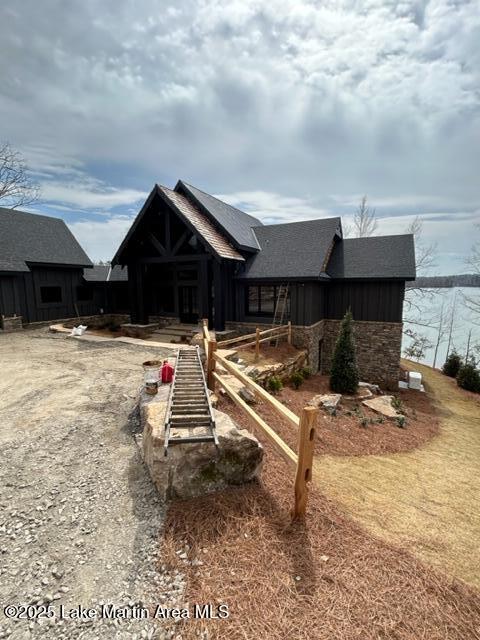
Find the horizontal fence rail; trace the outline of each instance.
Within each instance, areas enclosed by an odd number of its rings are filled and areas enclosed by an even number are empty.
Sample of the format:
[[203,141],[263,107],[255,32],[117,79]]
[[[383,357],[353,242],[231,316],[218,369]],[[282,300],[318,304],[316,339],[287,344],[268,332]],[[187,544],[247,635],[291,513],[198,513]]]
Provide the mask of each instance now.
[[[210,390],[214,392],[216,383],[221,386],[237,406],[241,408],[251,418],[273,445],[275,449],[291,467],[296,469],[294,489],[294,506],[292,510],[292,518],[296,519],[305,517],[308,495],[307,483],[312,480],[312,472],[315,432],[315,428],[319,412],[318,408],[308,406],[303,408],[300,417],[286,407],[264,389],[236,367],[233,363],[217,352],[217,347],[224,346],[227,341],[219,343],[212,339],[208,330],[208,324],[204,320],[203,327],[203,339],[206,355],[207,383]],[[281,417],[285,419],[298,431],[298,454],[293,451],[264,419],[258,415],[252,407],[248,405],[232,387],[225,378],[216,371],[217,364],[254,392],[256,396],[269,404]],[[285,327],[278,327],[266,331],[276,337],[274,331]],[[289,343],[291,336],[291,326],[289,322],[288,329]],[[258,348],[259,328],[255,333]]]

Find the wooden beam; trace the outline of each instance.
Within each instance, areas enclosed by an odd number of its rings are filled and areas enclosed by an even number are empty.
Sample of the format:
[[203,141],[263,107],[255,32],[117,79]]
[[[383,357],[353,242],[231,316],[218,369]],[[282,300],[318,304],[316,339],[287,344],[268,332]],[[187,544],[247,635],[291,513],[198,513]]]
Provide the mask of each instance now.
[[222,365],[229,372],[240,380],[247,386],[251,388],[255,392],[257,396],[266,401],[275,409],[280,416],[290,421],[295,427],[299,427],[299,418],[291,411],[277,400],[270,394],[256,383],[249,377],[241,371],[231,362],[222,356],[218,352],[213,354],[214,360]]
[[151,243],[155,248],[162,256],[166,256],[166,250],[152,232],[149,232],[147,236],[149,240]]
[[[221,349],[224,346],[252,338],[256,338],[257,333],[250,333],[252,334],[247,334],[233,338],[225,340],[219,342],[218,345]],[[284,330],[288,329],[288,325],[280,325],[272,329],[265,330],[260,332],[260,336],[270,335],[277,331]],[[275,334],[273,337],[277,337]]]
[[215,353],[217,346],[216,340],[209,340],[208,344],[207,355],[207,385],[209,390],[215,393],[215,380],[214,375],[216,367],[215,357]]
[[169,256],[171,253],[171,246],[170,225],[170,209],[167,208],[166,212],[165,213],[165,239],[166,251]]
[[173,247],[172,251],[172,255],[176,255],[177,252],[186,240],[188,236],[191,232],[189,230],[185,230]]
[[264,432],[280,454],[282,455],[287,462],[293,466],[297,465],[298,459],[297,455],[289,448],[272,428],[259,416],[256,413],[228,384],[221,376],[214,372],[213,376],[218,383],[222,386],[235,403],[245,411]]
[[159,257],[148,257],[140,258],[138,262],[145,264],[170,263],[191,262],[195,262],[203,260],[208,260],[209,256],[206,254],[194,254],[190,255],[182,255]]
[[318,417],[319,409],[315,407],[304,407],[301,414],[298,438],[298,460],[295,484],[295,506],[292,514],[293,519],[304,518],[308,496],[308,491],[307,482],[310,482],[312,478],[312,471],[316,422]]

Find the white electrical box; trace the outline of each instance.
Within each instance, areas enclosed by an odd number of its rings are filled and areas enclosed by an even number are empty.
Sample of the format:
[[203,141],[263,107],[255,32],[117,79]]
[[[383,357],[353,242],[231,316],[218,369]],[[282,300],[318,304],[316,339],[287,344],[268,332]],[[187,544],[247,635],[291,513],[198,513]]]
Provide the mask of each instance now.
[[412,371],[410,372],[409,373],[409,380],[408,384],[410,389],[421,390],[422,386],[422,377],[421,373]]

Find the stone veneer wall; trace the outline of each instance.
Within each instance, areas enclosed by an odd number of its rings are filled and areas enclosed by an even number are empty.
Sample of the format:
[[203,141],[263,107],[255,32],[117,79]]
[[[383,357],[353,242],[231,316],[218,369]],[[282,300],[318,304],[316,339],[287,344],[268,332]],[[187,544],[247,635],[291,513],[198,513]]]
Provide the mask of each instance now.
[[[401,357],[402,323],[359,321],[354,321],[353,329],[355,338],[357,362],[361,378],[365,381],[377,384],[388,389],[398,389],[400,357]],[[331,365],[331,360],[342,320],[324,320],[324,326],[321,369],[321,373],[328,373]]]
[[[357,360],[361,378],[366,381],[377,384],[387,389],[398,389],[402,334],[402,323],[363,321],[354,321],[354,330]],[[308,350],[308,364],[313,371],[328,374],[330,369],[332,356],[342,320],[332,320],[326,319],[310,326],[292,326],[292,342],[295,347]],[[234,322],[228,322],[228,329],[236,331],[240,334],[254,332],[256,325],[263,329],[271,328],[271,324],[262,324]],[[321,362],[319,362],[319,352],[320,340],[322,340],[322,347]]]

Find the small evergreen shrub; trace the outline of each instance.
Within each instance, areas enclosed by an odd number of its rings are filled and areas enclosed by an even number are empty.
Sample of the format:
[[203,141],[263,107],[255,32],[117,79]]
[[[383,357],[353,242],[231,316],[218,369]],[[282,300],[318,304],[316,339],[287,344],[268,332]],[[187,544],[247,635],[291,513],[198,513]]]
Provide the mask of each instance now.
[[282,382],[278,376],[271,376],[267,381],[267,390],[274,395],[278,393],[283,387],[283,386]]
[[304,381],[304,377],[300,371],[298,371],[293,373],[290,377],[290,381],[296,390],[298,390],[301,385]]
[[460,356],[453,350],[448,356],[443,366],[442,370],[444,374],[450,377],[456,378],[458,374],[462,364]]
[[477,370],[474,361],[469,361],[461,366],[457,375],[457,383],[461,388],[478,393],[480,393],[480,373],[478,369]]
[[400,413],[404,413],[404,407],[403,403],[401,399],[395,396],[394,396],[391,402],[392,407],[398,412]]
[[399,415],[401,416],[397,416],[396,421],[398,427],[401,428],[405,428],[406,426],[406,417],[403,415]]
[[367,417],[363,416],[362,416],[360,420],[360,424],[363,428],[367,428],[369,421]]
[[312,373],[312,371],[310,367],[303,367],[300,371],[304,379],[308,379],[311,377]]
[[353,320],[351,312],[347,311],[342,321],[339,336],[336,343],[332,361],[330,377],[330,388],[337,393],[342,393],[354,394],[357,390],[359,379],[359,375],[356,363],[355,352],[355,346],[353,334]]

